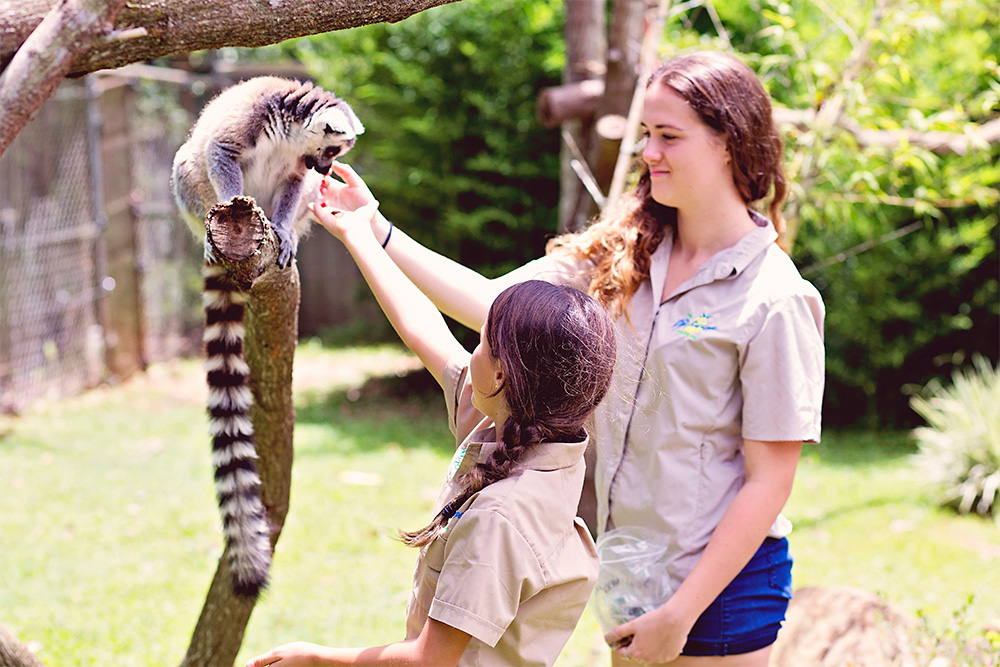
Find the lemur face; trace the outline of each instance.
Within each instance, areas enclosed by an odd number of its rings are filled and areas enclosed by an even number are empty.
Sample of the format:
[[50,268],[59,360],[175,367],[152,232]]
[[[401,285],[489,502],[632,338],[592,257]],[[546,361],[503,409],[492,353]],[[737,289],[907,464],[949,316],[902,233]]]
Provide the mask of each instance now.
[[364,128],[350,109],[339,105],[327,109],[313,117],[306,128],[315,148],[304,156],[305,166],[323,174],[328,173],[333,161],[350,150],[354,145],[357,135],[364,132]]

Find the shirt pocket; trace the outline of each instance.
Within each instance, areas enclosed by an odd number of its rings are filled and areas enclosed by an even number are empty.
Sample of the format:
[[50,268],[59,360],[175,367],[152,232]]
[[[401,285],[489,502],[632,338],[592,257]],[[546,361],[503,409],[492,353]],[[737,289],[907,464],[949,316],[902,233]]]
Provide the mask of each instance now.
[[443,567],[445,559],[445,549],[447,542],[446,538],[439,536],[427,546],[423,558],[424,562],[427,567],[435,572],[440,573]]
[[425,548],[418,562],[417,573],[414,584],[413,601],[421,611],[421,617],[425,619],[435,596],[441,572],[445,561],[445,548],[447,543],[445,539],[438,537]]

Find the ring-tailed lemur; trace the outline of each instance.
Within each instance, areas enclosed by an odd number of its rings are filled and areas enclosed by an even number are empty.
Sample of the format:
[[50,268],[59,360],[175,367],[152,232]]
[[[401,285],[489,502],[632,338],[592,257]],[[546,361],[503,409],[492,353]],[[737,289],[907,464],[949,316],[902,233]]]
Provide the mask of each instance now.
[[[312,217],[305,205],[314,199],[322,178],[336,158],[347,152],[364,129],[348,103],[312,84],[272,77],[258,77],[228,88],[207,105],[173,160],[172,188],[180,210],[198,239],[205,239],[205,217],[212,206],[238,195],[252,196],[268,218],[279,240],[278,266],[290,267],[299,239],[307,230]],[[204,275],[205,342],[209,409],[217,494],[229,553],[234,589],[238,594],[255,597],[266,584],[271,558],[270,529],[260,495],[260,480],[255,467],[256,452],[250,414],[252,396],[249,386],[249,369],[243,357],[245,295],[235,288],[215,260],[206,239]]]

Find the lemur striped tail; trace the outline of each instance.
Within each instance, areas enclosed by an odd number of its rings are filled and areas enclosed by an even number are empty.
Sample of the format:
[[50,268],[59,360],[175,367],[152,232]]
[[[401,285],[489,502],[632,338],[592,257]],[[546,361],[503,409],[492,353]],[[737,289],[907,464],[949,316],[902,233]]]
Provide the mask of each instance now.
[[204,292],[206,368],[209,391],[208,408],[213,446],[212,458],[215,471],[215,482],[225,538],[228,547],[234,590],[238,594],[255,598],[267,584],[271,555],[268,520],[260,495],[261,483],[255,464],[257,457],[254,432],[250,417],[252,395],[248,384],[249,368],[244,358],[244,318],[246,298],[227,278],[224,269],[207,261],[203,267]]

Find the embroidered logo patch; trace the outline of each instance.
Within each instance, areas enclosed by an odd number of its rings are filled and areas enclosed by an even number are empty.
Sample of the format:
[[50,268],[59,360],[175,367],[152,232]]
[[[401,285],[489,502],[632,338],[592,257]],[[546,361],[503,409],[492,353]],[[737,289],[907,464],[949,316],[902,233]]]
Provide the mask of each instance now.
[[457,473],[467,453],[468,445],[466,444],[457,450],[449,466],[448,479],[449,480],[453,479]]
[[700,333],[716,329],[716,327],[709,325],[709,319],[713,316],[710,314],[702,314],[698,316],[694,316],[688,312],[687,317],[680,319],[672,325],[672,329],[685,336],[693,340],[697,340]]

